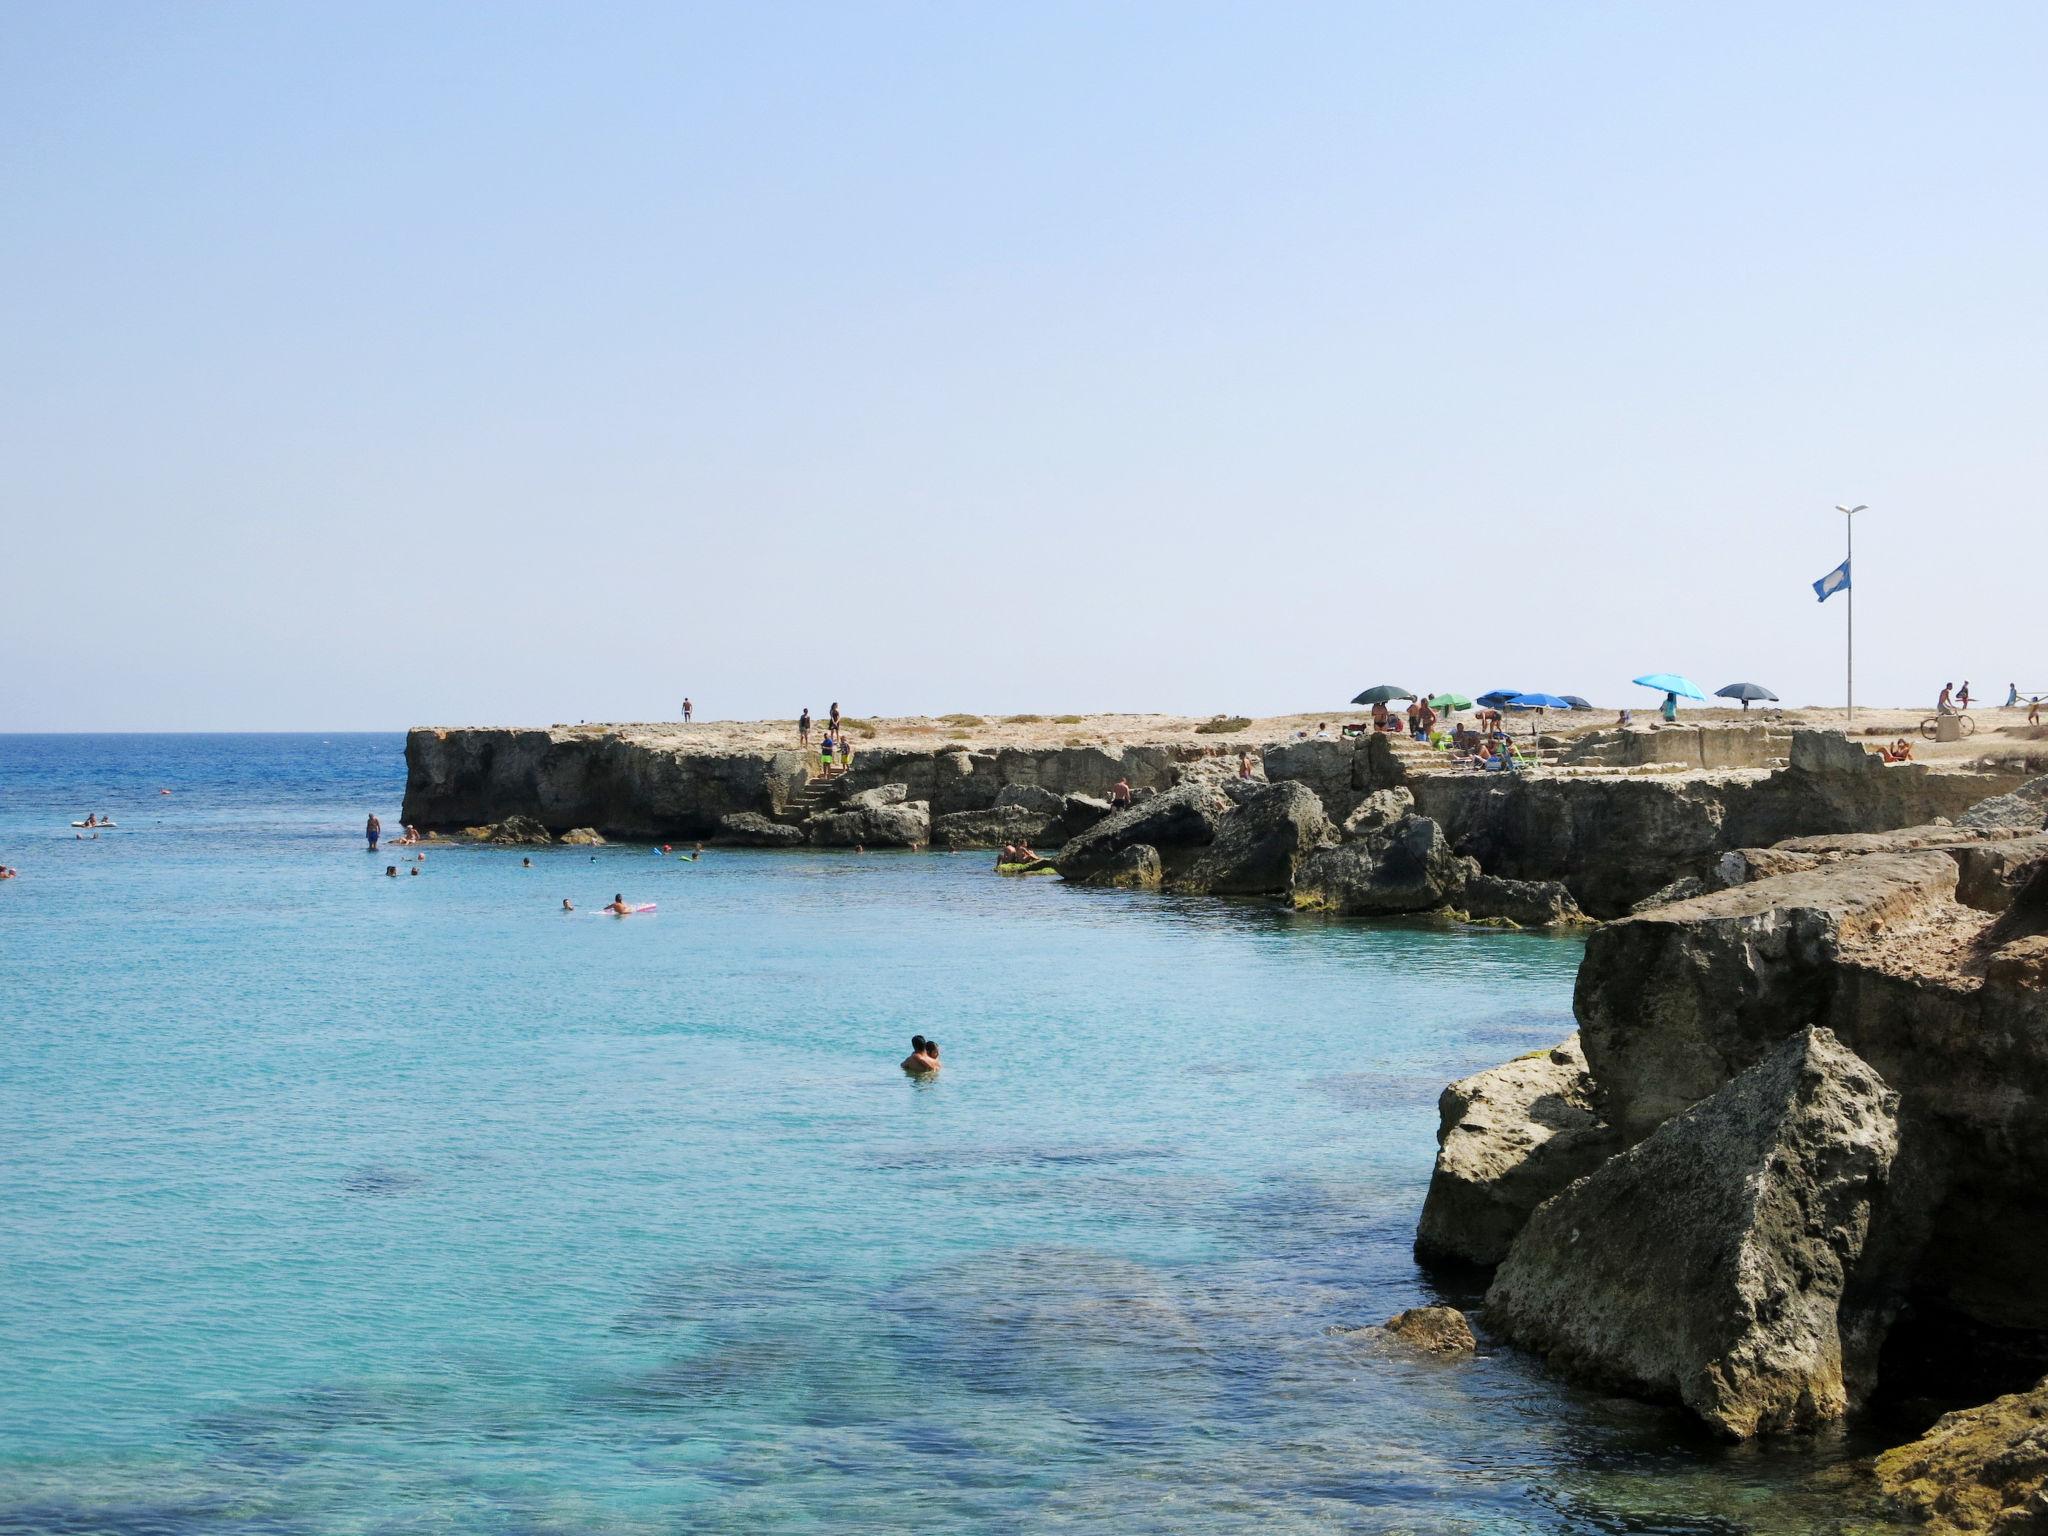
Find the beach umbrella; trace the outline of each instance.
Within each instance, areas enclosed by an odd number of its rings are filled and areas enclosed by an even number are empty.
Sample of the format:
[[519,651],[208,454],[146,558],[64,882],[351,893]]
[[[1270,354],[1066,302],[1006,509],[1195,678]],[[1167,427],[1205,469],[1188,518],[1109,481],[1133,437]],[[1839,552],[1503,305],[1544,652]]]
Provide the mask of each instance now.
[[1534,692],[1515,696],[1507,701],[1508,707],[1516,709],[1563,709],[1568,710],[1572,707],[1568,700],[1559,696],[1541,692]]
[[1653,673],[1631,679],[1635,684],[1703,702],[1708,702],[1708,696],[1694,683],[1681,675],[1664,673]]
[[1745,711],[1752,700],[1767,701],[1779,701],[1779,696],[1761,685],[1750,683],[1733,683],[1715,691],[1717,697],[1741,700]]
[[1497,709],[1507,704],[1520,694],[1521,690],[1496,690],[1480,695],[1477,702],[1486,708]]
[[1446,692],[1432,696],[1426,701],[1433,709],[1451,711],[1465,710],[1473,707],[1473,700],[1454,692]]
[[1579,711],[1591,711],[1594,707],[1588,701],[1578,696],[1562,696],[1571,709]]
[[1363,691],[1352,700],[1353,705],[1369,706],[1378,703],[1384,703],[1397,699],[1413,699],[1419,696],[1414,691],[1392,685],[1377,685]]

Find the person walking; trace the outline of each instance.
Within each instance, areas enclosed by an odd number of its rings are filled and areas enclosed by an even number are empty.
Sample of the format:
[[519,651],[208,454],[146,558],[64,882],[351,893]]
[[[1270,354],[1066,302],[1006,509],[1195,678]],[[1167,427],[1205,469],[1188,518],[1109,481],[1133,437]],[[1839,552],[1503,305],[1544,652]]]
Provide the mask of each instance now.
[[808,747],[811,724],[811,715],[806,705],[802,711],[797,722],[799,735],[799,747]]
[[682,702],[681,710],[684,723],[691,722],[693,714],[693,704],[689,697],[685,696]]
[[1966,678],[1956,696],[1958,709],[1965,711],[1970,707],[1971,698],[1970,683]]

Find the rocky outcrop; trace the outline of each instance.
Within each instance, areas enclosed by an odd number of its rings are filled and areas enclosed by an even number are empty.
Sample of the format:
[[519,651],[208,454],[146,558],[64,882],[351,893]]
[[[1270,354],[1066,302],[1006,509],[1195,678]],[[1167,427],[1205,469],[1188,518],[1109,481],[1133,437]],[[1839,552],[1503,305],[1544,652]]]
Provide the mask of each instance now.
[[517,846],[540,846],[552,843],[553,839],[546,827],[530,817],[513,815],[495,824],[470,829],[470,836],[480,842],[494,845]]
[[2007,907],[1997,916],[1956,900],[1960,866],[1945,850],[1851,858],[1757,881],[1610,925],[1590,938],[1575,995],[1582,1037],[1603,1114],[1632,1140],[1721,1085],[1808,1024],[1821,1022],[1902,1093],[1900,1164],[1886,1234],[1884,1271],[1916,1304],[1996,1327],[2048,1330],[2048,1294],[2039,1283],[2039,1256],[2048,1250],[2048,1120],[2048,994],[2031,941],[2048,928],[2048,861],[2014,872]]
[[1683,1402],[1715,1430],[1733,1438],[1808,1427],[1842,1416],[1869,1381],[1876,1330],[1842,1311],[1897,1149],[1896,1097],[1872,1069],[1822,1028],[1797,1034],[1712,1096],[1540,1206],[1514,1241],[1486,1297],[1488,1326],[1576,1375]]
[[1591,1080],[1576,1034],[1558,1046],[1480,1072],[1448,1085],[1439,1099],[1438,1152],[1416,1238],[1417,1257],[1489,1266],[1498,1264],[1536,1207],[1619,1151],[1621,1142],[1594,1109]]
[[1022,842],[1036,843],[1046,839],[1046,833],[1054,818],[1020,804],[1004,804],[989,809],[953,812],[931,819],[930,840],[934,847],[951,849],[998,848]]
[[1564,881],[1582,908],[1597,919],[1617,918],[1677,880],[1712,876],[1723,854],[1736,849],[1765,848],[1794,836],[1884,831],[1955,817],[1988,793],[2019,782],[2014,772],[1936,769],[1916,764],[1888,765],[1835,732],[1795,732],[1788,767],[1769,773],[1750,771],[1679,777],[1429,774],[1408,781],[1420,812],[1439,822],[1456,852],[1476,858],[1487,873],[1516,879]]
[[1283,782],[1250,787],[1231,811],[1217,819],[1212,840],[1198,852],[1184,870],[1169,879],[1174,889],[1201,894],[1269,894],[1288,890],[1303,859],[1336,837],[1319,798],[1300,782]]
[[900,784],[879,786],[847,796],[838,810],[807,816],[802,826],[807,842],[822,846],[916,847],[928,844],[931,834],[931,810],[926,802],[908,800],[906,787]]
[[1062,793],[1035,783],[1011,783],[1003,786],[996,792],[992,809],[1018,808],[1051,819],[1064,813],[1066,797]]
[[2031,780],[2008,793],[1986,799],[1971,807],[1955,819],[1958,826],[1971,829],[2033,831],[2048,829],[2048,774]]
[[1292,896],[1296,907],[1348,915],[1387,915],[1433,911],[1454,903],[1472,869],[1452,851],[1437,823],[1427,817],[1410,816],[1390,825],[1371,829],[1350,842],[1318,850],[1300,862]]
[[1980,1406],[1945,1415],[1920,1439],[1879,1456],[1875,1469],[1879,1483],[1896,1502],[1938,1536],[2037,1536],[2048,1529],[2048,1378],[2030,1390],[2005,1396]]
[[722,817],[714,834],[714,840],[725,845],[759,847],[791,847],[805,843],[805,833],[800,827],[772,820],[755,812],[735,812]]
[[1044,831],[1043,838],[1050,846],[1063,844],[1102,821],[1111,813],[1112,807],[1106,799],[1079,793],[1071,793],[1062,797],[1060,812]]
[[593,828],[581,827],[568,830],[561,834],[558,840],[561,844],[571,846],[603,846],[607,840]]
[[1476,873],[1466,879],[1456,899],[1460,910],[1467,919],[1505,923],[1518,927],[1531,928],[1581,925],[1589,921],[1562,881],[1520,881]]
[[1065,842],[1057,862],[1062,878],[1079,883],[1112,883],[1097,878],[1131,866],[1124,857],[1132,848],[1151,847],[1161,870],[1168,876],[1192,862],[1196,852],[1214,841],[1218,823],[1231,804],[1213,787],[1195,781],[1158,793],[1110,815]]
[[1398,822],[1415,811],[1413,793],[1404,787],[1397,786],[1369,792],[1341,822],[1341,834],[1346,839],[1354,839],[1374,830]]
[[1476,1352],[1477,1342],[1466,1316],[1455,1308],[1444,1306],[1427,1306],[1405,1310],[1390,1318],[1383,1328],[1388,1337],[1423,1353],[1445,1355],[1470,1354]]

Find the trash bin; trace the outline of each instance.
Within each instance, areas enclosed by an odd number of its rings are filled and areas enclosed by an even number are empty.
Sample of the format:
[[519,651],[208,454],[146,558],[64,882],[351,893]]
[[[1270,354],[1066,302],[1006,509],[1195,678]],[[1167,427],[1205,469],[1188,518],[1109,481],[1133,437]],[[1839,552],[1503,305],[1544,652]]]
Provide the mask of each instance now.
[[1950,742],[1959,741],[1962,737],[1960,716],[1954,713],[1941,713],[1936,718],[1936,742]]

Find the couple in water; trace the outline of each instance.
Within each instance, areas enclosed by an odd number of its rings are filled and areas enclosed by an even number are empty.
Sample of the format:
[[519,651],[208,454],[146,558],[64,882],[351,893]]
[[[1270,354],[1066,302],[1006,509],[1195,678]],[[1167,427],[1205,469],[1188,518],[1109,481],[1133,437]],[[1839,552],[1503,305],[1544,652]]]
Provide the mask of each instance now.
[[929,1076],[940,1071],[940,1047],[936,1039],[928,1039],[920,1034],[913,1036],[911,1055],[901,1063],[902,1071],[917,1077]]

